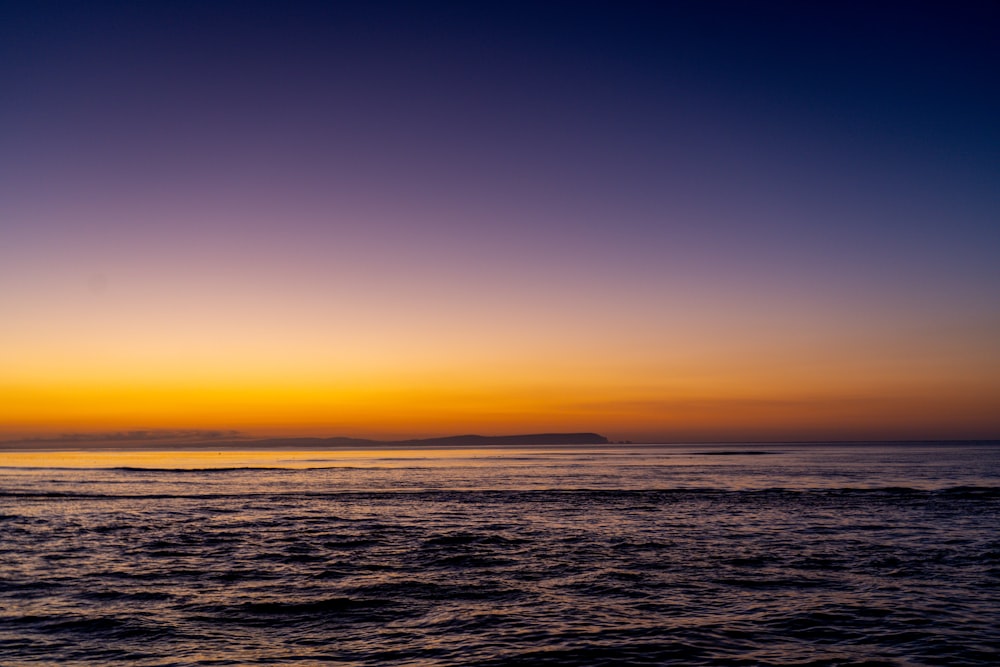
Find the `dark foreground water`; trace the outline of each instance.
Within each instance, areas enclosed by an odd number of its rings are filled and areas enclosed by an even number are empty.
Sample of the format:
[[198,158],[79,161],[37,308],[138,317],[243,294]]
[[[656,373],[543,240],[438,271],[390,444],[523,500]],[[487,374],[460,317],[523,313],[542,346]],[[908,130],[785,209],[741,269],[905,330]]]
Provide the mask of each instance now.
[[[627,450],[301,453],[112,456],[90,459],[41,454],[26,458],[0,453],[0,593],[0,664],[268,665],[332,663],[359,665],[1000,665],[1000,446],[775,446],[635,448]],[[147,467],[74,468],[137,461]],[[194,462],[199,469],[166,469]]]

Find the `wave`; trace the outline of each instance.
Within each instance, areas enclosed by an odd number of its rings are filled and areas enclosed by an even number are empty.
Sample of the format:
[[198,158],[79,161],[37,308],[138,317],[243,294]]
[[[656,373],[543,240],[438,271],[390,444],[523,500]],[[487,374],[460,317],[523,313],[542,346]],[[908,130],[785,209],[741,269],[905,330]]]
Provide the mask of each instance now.
[[33,626],[47,633],[65,633],[72,636],[96,636],[109,640],[123,640],[127,639],[150,640],[170,639],[176,636],[176,630],[168,623],[149,623],[137,618],[108,615],[38,615],[28,614],[19,616],[12,616],[5,618],[5,622],[15,626]]
[[101,500],[134,499],[225,499],[266,496],[270,497],[277,494],[263,493],[241,493],[237,494],[227,493],[181,494],[165,493],[119,494],[85,493],[46,491],[0,491],[0,498],[34,499],[41,500],[49,499],[56,500]]
[[700,451],[687,453],[688,455],[711,456],[740,456],[763,455],[775,455],[783,453],[778,451],[752,450],[720,450],[718,451]]
[[[931,489],[892,486],[894,487],[819,487],[799,488],[775,487],[756,489],[725,489],[705,487],[689,488],[609,489],[580,488],[480,489],[454,488],[397,488],[370,490],[348,489],[329,491],[278,490],[205,493],[107,493],[34,490],[0,490],[0,498],[47,500],[194,499],[282,498],[287,499],[362,498],[368,499],[393,498],[402,496],[435,498],[448,497],[488,498],[501,499],[506,496],[519,500],[552,497],[567,499],[574,498],[591,500],[641,498],[654,501],[658,498],[709,496],[714,497],[779,497],[866,496],[984,500],[1000,499],[1000,486],[960,486]],[[10,515],[0,515],[0,520],[8,519]]]
[[400,599],[333,597],[319,600],[295,601],[278,600],[268,601],[248,601],[238,604],[192,605],[188,610],[188,620],[212,625],[231,624],[255,627],[271,627],[276,623],[298,625],[302,623],[317,624],[330,623],[340,625],[346,622],[369,624],[380,624],[412,615],[414,606],[402,604]]
[[225,473],[255,471],[273,471],[296,470],[296,468],[288,467],[257,467],[253,466],[235,467],[178,468],[164,468],[125,466],[109,467],[101,466],[87,467],[65,466],[0,466],[0,470],[37,471],[68,471],[75,472],[92,471],[115,472],[129,472],[184,473]]
[[[252,466],[230,467],[174,468],[125,466],[109,467],[68,467],[46,466],[0,466],[0,470],[35,471],[142,473],[173,474],[183,475],[190,474],[219,474],[271,472],[298,472],[332,470],[384,470],[386,467],[372,466]],[[393,469],[421,470],[430,468],[426,466],[395,467]],[[318,462],[321,460],[311,460],[307,462]]]

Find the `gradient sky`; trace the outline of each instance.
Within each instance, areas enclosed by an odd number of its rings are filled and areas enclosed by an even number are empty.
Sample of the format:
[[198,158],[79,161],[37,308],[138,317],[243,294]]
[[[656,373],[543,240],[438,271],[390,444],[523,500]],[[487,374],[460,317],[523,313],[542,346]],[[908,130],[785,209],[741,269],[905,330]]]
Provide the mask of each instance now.
[[6,2],[0,38],[0,439],[135,429],[236,429],[247,433],[413,437],[469,432],[598,431],[614,439],[655,440],[1000,438],[1000,8],[996,3],[823,3],[623,2],[454,3],[132,2]]

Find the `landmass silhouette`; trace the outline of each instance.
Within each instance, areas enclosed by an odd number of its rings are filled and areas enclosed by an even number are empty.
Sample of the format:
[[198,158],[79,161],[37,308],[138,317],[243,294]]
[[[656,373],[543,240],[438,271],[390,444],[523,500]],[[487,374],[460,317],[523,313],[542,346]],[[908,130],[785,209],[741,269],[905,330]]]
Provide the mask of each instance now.
[[336,447],[359,447],[363,448],[376,447],[394,447],[407,448],[512,446],[551,445],[611,444],[607,437],[594,433],[554,433],[489,436],[471,434],[432,438],[387,441],[339,437],[325,438],[283,438],[256,440],[244,444],[254,447],[277,447],[302,446],[310,448],[329,446]]

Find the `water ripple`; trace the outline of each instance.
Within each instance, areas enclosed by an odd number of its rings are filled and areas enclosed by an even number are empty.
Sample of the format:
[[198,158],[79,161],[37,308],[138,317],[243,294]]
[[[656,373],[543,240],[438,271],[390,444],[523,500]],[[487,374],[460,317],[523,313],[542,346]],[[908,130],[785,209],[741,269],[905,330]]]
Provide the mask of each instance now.
[[612,467],[593,454],[568,462],[589,481],[602,476],[605,488],[525,484],[524,472],[494,460],[480,487],[469,487],[465,468],[421,473],[420,488],[401,486],[398,469],[366,474],[370,489],[337,488],[339,471],[309,469],[254,472],[63,471],[0,473],[0,653],[5,664],[170,664],[537,665],[994,665],[1000,657],[1000,538],[1000,488],[980,483],[921,488],[893,483],[838,484],[803,486],[789,473],[781,485],[747,488],[747,465],[772,469],[779,454],[748,457],[734,450],[732,475],[711,486],[664,488],[661,468]]

